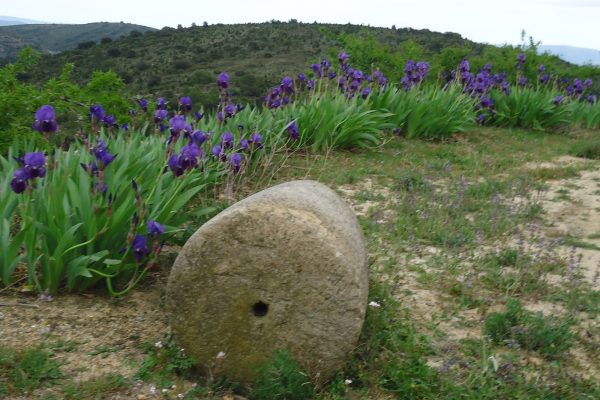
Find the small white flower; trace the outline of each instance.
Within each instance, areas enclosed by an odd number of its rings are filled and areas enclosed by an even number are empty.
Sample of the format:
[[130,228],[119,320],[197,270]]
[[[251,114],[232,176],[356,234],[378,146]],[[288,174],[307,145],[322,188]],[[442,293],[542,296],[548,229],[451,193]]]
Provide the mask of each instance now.
[[152,394],[156,394],[156,387],[155,385],[151,385],[149,388],[149,393]]
[[184,394],[183,393],[179,393],[178,395],[177,393],[177,398],[184,398]]
[[350,379],[345,379],[344,383],[347,385],[350,385],[352,382],[352,380]]
[[380,308],[381,306],[381,304],[377,302],[373,301],[372,301],[367,304],[371,307],[376,308]]
[[226,353],[222,351],[221,351],[217,354],[216,358],[217,360],[221,360],[225,358],[226,357]]
[[162,349],[163,345],[162,341],[159,341],[154,344],[155,347],[160,349],[161,347]]
[[168,391],[168,389],[162,389],[162,393],[167,393]]
[[171,389],[172,387],[172,389],[176,389],[176,385],[172,385]]

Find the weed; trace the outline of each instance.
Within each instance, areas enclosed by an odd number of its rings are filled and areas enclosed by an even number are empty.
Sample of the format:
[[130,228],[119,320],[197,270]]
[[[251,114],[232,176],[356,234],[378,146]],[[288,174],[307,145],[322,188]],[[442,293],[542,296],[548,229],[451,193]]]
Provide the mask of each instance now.
[[543,356],[549,359],[554,359],[569,349],[572,343],[573,335],[570,328],[574,321],[567,318],[558,318],[551,316],[545,316],[541,313],[533,313],[525,310],[518,299],[508,299],[506,306],[506,311],[502,313],[494,312],[487,315],[483,329],[485,334],[489,336],[494,343],[512,346],[518,345],[528,350],[538,351]]
[[0,389],[0,393],[23,392],[29,392],[46,384],[51,385],[62,377],[60,370],[60,364],[51,358],[52,354],[48,351],[42,348],[33,348],[20,352],[10,348],[0,347]]
[[299,400],[306,400],[314,398],[315,394],[314,386],[299,364],[288,351],[278,350],[273,353],[273,359],[259,370],[258,376],[253,385],[250,395],[250,399],[255,400],[274,400],[278,399]]

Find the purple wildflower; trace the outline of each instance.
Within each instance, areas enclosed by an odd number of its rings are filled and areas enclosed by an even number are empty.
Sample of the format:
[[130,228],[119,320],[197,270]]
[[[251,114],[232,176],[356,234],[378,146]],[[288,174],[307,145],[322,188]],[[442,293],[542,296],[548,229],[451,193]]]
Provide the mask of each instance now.
[[222,134],[221,139],[221,144],[224,149],[228,149],[233,147],[234,143],[234,137],[232,133],[233,132],[227,131]]
[[141,262],[144,257],[150,254],[150,251],[148,247],[147,240],[146,236],[142,235],[136,235],[133,240],[131,247],[131,249],[135,258],[138,263]]
[[140,108],[145,112],[147,112],[148,102],[146,99],[142,98],[142,99],[137,100],[137,102]]
[[12,189],[15,193],[19,194],[23,192],[27,189],[27,182],[30,178],[29,174],[26,168],[20,168],[14,171],[13,178],[10,182]]
[[191,111],[192,106],[191,97],[187,96],[184,96],[179,99],[179,106],[182,111],[187,112]]
[[97,104],[90,106],[90,110],[89,115],[90,119],[94,125],[100,122],[104,119],[105,115],[105,112],[102,106],[98,104]]
[[168,113],[166,109],[157,109],[155,112],[154,120],[156,124],[158,124],[165,120],[168,116]]
[[37,177],[44,177],[46,174],[45,164],[46,162],[46,158],[44,154],[40,152],[32,152],[24,154],[26,155],[23,158],[23,167],[26,169],[30,179],[33,179]]
[[165,230],[163,226],[159,223],[156,221],[150,220],[147,225],[148,231],[148,233],[154,237],[164,234]]
[[42,105],[35,113],[35,120],[33,124],[33,129],[43,133],[56,132],[58,129],[58,125],[55,118],[55,111],[53,107],[49,105]]
[[240,169],[244,158],[243,154],[239,153],[235,153],[230,155],[229,159],[229,163],[231,166],[234,172],[239,172]]
[[300,136],[299,129],[296,121],[293,121],[288,127],[287,129],[289,136],[292,140],[298,140]]
[[181,131],[185,129],[186,125],[185,117],[184,117],[180,115],[177,115],[170,119],[170,130],[173,136],[174,135],[178,135]]
[[564,96],[563,95],[559,95],[554,98],[553,103],[558,106],[559,105],[563,102],[564,98]]
[[225,72],[221,72],[218,76],[217,80],[217,84],[220,89],[227,89],[229,85],[229,77],[227,73]]

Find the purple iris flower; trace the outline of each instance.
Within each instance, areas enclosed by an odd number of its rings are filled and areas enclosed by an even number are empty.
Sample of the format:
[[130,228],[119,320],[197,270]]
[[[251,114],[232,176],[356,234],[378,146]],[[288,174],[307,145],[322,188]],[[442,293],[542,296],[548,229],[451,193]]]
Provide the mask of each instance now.
[[294,92],[293,85],[293,80],[291,77],[287,76],[282,79],[280,86],[281,91],[285,93],[290,94]]
[[338,55],[338,60],[341,65],[345,64],[348,59],[349,59],[349,55],[348,54],[344,52],[340,52]]
[[539,74],[541,74],[545,72],[546,68],[544,64],[542,64],[538,67],[537,72]]
[[293,121],[287,128],[290,138],[294,140],[298,140],[300,135],[298,126],[296,121]]
[[199,111],[196,111],[194,114],[194,118],[196,122],[200,121],[204,116],[204,114]]
[[198,163],[198,158],[201,154],[201,151],[198,146],[194,143],[182,147],[180,157],[179,155],[178,161],[179,165],[185,170],[190,169],[197,167]]
[[314,79],[313,81],[312,79],[307,81],[307,89],[311,90],[312,89],[313,89],[315,84]]
[[485,120],[485,114],[481,113],[482,114],[479,114],[477,119],[477,123],[483,125]]
[[328,76],[329,79],[332,80],[336,78],[337,77],[337,73],[334,71],[329,71]]
[[222,134],[221,139],[221,144],[224,149],[232,148],[234,144],[234,137],[232,133],[228,131]]
[[236,110],[235,106],[232,104],[227,104],[224,108],[225,118],[230,118],[235,114]]
[[586,99],[590,104],[595,104],[596,102],[596,96],[592,94],[589,94]]
[[182,96],[179,101],[179,105],[180,109],[186,112],[192,111],[191,110],[192,106],[191,97],[187,96]]
[[548,74],[542,74],[539,79],[540,81],[540,83],[544,84],[548,82],[550,79],[550,75]]
[[185,117],[181,116],[182,115],[177,115],[170,119],[170,128],[172,135],[176,135],[180,133],[181,131],[185,129],[186,125]]
[[95,157],[98,162],[98,167],[101,171],[112,162],[116,157],[116,155],[111,155],[108,150],[105,141],[100,140],[96,146],[90,149],[91,152]]
[[212,148],[211,152],[214,157],[221,160],[222,161],[226,161],[226,156],[221,145],[219,143]]
[[123,123],[121,126],[122,129],[126,132],[128,132],[129,128],[129,125],[127,123]]
[[240,169],[244,158],[243,154],[239,153],[235,153],[230,155],[229,159],[229,163],[231,166],[234,172],[239,172]]
[[157,109],[162,110],[166,110],[167,103],[163,97],[159,97],[157,100]]
[[154,120],[156,124],[157,124],[165,120],[168,116],[168,111],[165,109],[158,109],[155,111],[155,115]]
[[105,116],[105,112],[102,106],[98,104],[95,104],[90,107],[89,117],[93,124],[97,124],[103,120]]
[[113,116],[115,115],[106,115],[102,120],[103,125],[108,128],[114,127],[118,128],[118,124],[116,122],[116,118]]
[[517,60],[520,65],[522,65],[524,64],[526,60],[526,56],[525,53],[521,53],[517,55]]
[[305,74],[304,73],[300,73],[299,75],[298,73],[298,79],[302,82],[306,82],[307,80],[307,78]]
[[369,96],[372,90],[371,89],[368,85],[367,87],[365,87],[362,93],[362,98],[365,99]]
[[588,79],[590,78],[586,79],[583,83],[584,88],[587,89],[590,87],[591,87],[592,83],[592,79]]
[[145,112],[147,112],[148,102],[146,99],[142,98],[142,99],[137,100],[137,102],[141,109]]
[[470,65],[468,60],[464,59],[463,59],[459,65],[459,71],[462,73],[471,71],[470,70]]
[[49,105],[42,105],[35,113],[35,120],[33,124],[33,129],[43,133],[56,132],[58,129],[58,125],[55,118],[55,111],[53,107]]
[[558,106],[559,105],[563,102],[564,98],[564,96],[563,95],[559,95],[554,98],[553,103]]
[[480,104],[482,108],[492,108],[494,103],[492,99],[485,96],[482,96],[480,100]]
[[44,177],[46,174],[45,164],[46,162],[46,158],[44,154],[40,152],[31,152],[24,155],[23,160],[23,166],[27,171],[30,179],[38,177]]
[[136,235],[133,240],[131,247],[131,249],[135,258],[138,263],[146,256],[150,254],[150,251],[148,247],[147,240],[146,236],[142,235]]
[[251,134],[249,142],[255,147],[259,148],[262,147],[262,137],[259,132],[254,132],[256,133]]
[[240,140],[240,144],[239,149],[241,151],[248,150],[250,146],[250,142],[246,139],[244,138]]
[[526,78],[524,76],[520,76],[522,77],[519,77],[518,81],[518,85],[522,87],[524,87],[526,84]]
[[324,59],[321,61],[321,65],[324,71],[327,71],[331,66],[330,60]]
[[221,72],[218,76],[217,80],[217,84],[220,89],[227,89],[229,84],[229,77],[227,73],[225,72]]
[[148,231],[148,233],[154,237],[164,234],[165,230],[163,226],[159,223],[156,221],[150,220],[147,225]]
[[201,145],[208,139],[209,135],[206,133],[200,130],[196,130],[190,135],[190,139],[199,146]]
[[29,173],[26,168],[23,167],[16,170],[13,175],[13,179],[11,181],[11,185],[12,189],[15,193],[19,194],[25,191],[28,185],[27,182],[30,178]]
[[310,67],[314,72],[315,73],[317,78],[320,78],[322,75],[322,71],[321,66],[320,64],[312,63]]
[[168,168],[172,171],[173,175],[177,177],[182,175],[184,173],[184,169],[179,163],[179,156],[176,154],[172,154],[169,159],[167,165],[168,163]]

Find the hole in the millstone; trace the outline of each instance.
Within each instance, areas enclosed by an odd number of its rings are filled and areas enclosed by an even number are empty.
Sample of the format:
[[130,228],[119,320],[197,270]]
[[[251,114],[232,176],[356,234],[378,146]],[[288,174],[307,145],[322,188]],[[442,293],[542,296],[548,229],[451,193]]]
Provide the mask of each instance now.
[[269,307],[269,304],[267,304],[261,301],[256,302],[252,307],[253,314],[258,317],[261,317],[266,315],[268,311]]

